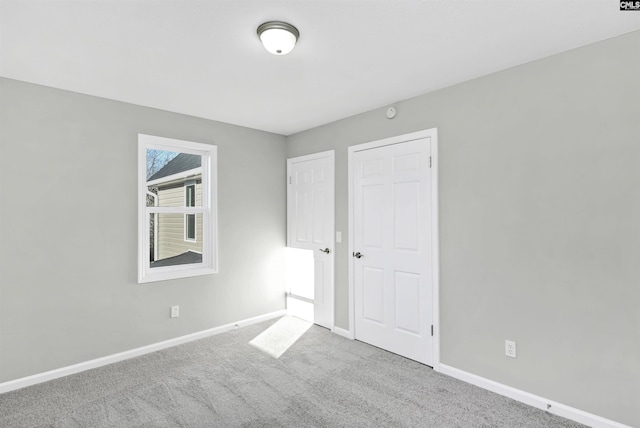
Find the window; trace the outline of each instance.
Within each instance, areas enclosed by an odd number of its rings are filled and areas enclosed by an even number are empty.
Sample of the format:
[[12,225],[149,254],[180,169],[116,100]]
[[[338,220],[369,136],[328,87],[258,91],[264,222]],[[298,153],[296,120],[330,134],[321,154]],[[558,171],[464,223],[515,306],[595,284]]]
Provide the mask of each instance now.
[[185,241],[196,242],[196,230],[195,232],[196,224],[196,218],[195,214],[185,214],[185,221],[184,219],[185,227],[185,238],[184,236]]
[[[185,214],[184,225],[184,241],[196,242],[196,218],[195,214]],[[196,183],[192,180],[185,184],[185,207],[196,207]]]
[[208,274],[217,272],[217,234],[216,185],[217,153],[216,146],[147,135],[139,134],[139,269],[138,282],[142,283],[184,277]]
[[185,206],[190,207],[195,207],[196,205],[196,186],[195,182],[192,180],[186,183],[185,184]]

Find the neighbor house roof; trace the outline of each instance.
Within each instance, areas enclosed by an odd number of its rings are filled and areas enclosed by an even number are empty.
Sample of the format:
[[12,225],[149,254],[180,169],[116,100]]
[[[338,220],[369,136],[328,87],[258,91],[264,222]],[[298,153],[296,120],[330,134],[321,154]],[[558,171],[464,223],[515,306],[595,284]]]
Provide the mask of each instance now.
[[147,180],[148,182],[190,170],[201,167],[201,156],[185,153],[180,153],[163,167],[150,177]]

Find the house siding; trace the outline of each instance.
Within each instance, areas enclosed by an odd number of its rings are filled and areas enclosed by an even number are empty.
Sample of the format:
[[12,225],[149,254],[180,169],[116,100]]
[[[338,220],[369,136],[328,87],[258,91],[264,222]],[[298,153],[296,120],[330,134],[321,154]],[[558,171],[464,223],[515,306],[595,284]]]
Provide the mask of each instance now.
[[[189,251],[202,252],[202,214],[196,215],[196,242],[188,241],[185,240],[185,214],[160,214],[158,221],[158,260],[175,256]],[[162,207],[185,207],[185,188],[184,184],[180,184],[158,190],[158,205]],[[202,206],[202,184],[200,180],[196,184],[196,206]]]

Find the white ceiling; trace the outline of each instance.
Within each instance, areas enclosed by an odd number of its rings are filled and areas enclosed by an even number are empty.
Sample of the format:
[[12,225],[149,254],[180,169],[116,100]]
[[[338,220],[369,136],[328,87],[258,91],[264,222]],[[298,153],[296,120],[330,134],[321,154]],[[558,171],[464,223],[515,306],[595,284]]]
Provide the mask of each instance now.
[[[640,29],[640,12],[619,11],[618,0],[294,0],[284,1],[262,0],[2,0],[0,9],[1,39],[0,74],[11,78],[274,132],[286,135],[550,55]],[[263,49],[256,34],[257,25],[269,20],[284,20],[296,26],[302,35],[292,54],[274,57]]]

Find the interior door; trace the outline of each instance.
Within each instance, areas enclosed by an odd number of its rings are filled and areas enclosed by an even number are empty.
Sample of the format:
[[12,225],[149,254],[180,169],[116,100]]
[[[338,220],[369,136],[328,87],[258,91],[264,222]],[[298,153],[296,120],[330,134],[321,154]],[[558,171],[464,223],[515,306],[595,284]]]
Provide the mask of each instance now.
[[288,159],[288,243],[290,247],[309,250],[313,258],[313,323],[332,329],[334,317],[333,299],[334,279],[334,151],[330,151],[296,158]]
[[353,188],[353,260],[355,338],[428,365],[433,365],[433,318],[431,233],[430,137],[388,145],[354,152],[352,160]]

